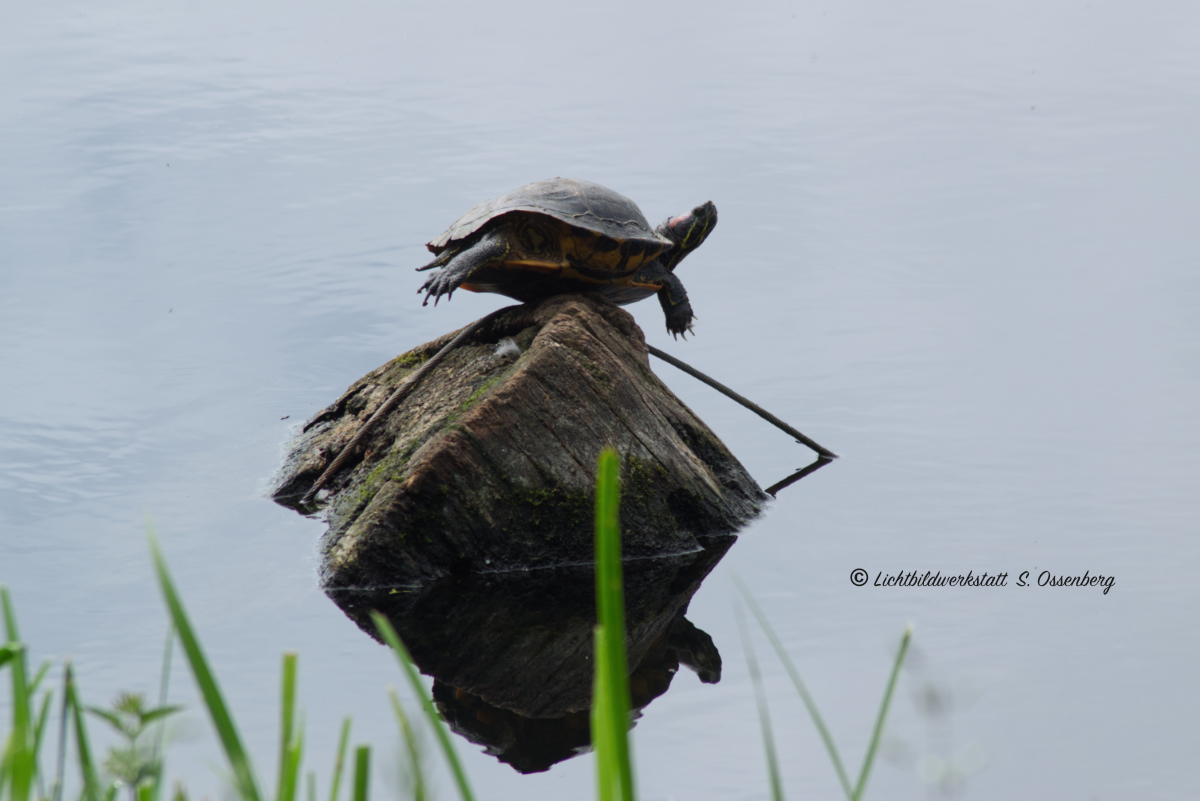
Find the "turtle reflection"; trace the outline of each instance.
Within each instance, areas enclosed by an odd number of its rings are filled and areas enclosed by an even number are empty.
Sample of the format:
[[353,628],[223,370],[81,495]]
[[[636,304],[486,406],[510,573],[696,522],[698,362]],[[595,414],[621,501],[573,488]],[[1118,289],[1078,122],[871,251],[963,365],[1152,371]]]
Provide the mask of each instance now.
[[[589,748],[589,714],[592,683],[592,630],[595,622],[593,570],[590,566],[450,577],[422,587],[363,590],[326,590],[330,596],[363,630],[375,636],[368,614],[374,608],[388,616],[422,672],[434,677],[433,697],[450,728],[524,774],[542,771]],[[683,616],[700,584],[736,539],[731,536],[705,541],[702,551],[684,556],[630,561],[625,564],[626,611],[632,707],[639,711],[668,689],[681,664],[694,670],[704,683],[717,683],[721,673],[721,657],[711,638]]]

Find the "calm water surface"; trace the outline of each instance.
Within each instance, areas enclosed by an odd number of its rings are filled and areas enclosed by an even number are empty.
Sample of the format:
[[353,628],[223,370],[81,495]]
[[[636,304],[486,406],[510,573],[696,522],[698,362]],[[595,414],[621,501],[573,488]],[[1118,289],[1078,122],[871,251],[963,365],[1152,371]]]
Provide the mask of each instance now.
[[[0,42],[0,580],[10,587],[35,658],[73,656],[88,700],[101,703],[123,688],[153,692],[165,623],[148,560],[142,521],[150,515],[264,774],[273,763],[279,653],[299,649],[312,766],[326,778],[341,715],[355,716],[354,740],[378,744],[378,793],[397,786],[386,684],[400,682],[388,654],[359,632],[315,585],[315,544],[324,526],[273,505],[264,493],[290,431],[366,371],[505,302],[462,292],[436,309],[418,305],[423,245],[472,204],[531,181],[563,174],[603,183],[634,198],[653,222],[713,199],[721,226],[680,271],[700,320],[694,340],[673,342],[653,301],[630,307],[652,341],[750,396],[845,458],[782,493],[694,597],[688,617],[722,649],[726,673],[716,686],[682,672],[634,730],[643,798],[738,799],[768,795],[757,723],[728,588],[733,570],[750,583],[793,655],[853,766],[864,748],[894,646],[906,622],[916,623],[916,654],[889,724],[889,755],[872,778],[871,798],[926,798],[916,766],[963,749],[981,767],[959,789],[969,799],[1195,797],[1200,636],[1200,322],[1200,150],[1200,10],[1186,3],[848,4],[563,4],[187,3],[24,3],[9,9]],[[657,372],[724,440],[765,487],[808,460],[808,451],[688,377],[656,364]],[[789,793],[837,798],[835,778],[784,672],[759,642]],[[459,740],[482,799],[583,798],[593,794],[589,757],[525,778]],[[182,671],[174,695],[188,706],[169,765],[199,796],[220,796],[219,749]],[[886,589],[849,583],[851,570],[1009,573],[1007,589]],[[1025,571],[1116,576],[1112,590],[1010,586]],[[951,706],[942,716],[914,700],[930,682]]]

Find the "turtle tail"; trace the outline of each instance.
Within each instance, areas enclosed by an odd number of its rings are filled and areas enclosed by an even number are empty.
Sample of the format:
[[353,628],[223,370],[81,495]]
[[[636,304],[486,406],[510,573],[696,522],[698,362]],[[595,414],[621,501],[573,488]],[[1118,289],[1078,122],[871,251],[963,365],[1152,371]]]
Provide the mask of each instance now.
[[414,269],[419,272],[437,268],[445,265],[459,252],[459,248],[447,248],[440,253],[432,262],[420,267]]

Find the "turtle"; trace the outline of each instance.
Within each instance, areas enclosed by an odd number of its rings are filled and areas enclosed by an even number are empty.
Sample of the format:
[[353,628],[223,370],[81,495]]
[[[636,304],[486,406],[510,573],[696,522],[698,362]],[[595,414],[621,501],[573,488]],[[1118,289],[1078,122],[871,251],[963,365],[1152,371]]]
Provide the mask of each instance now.
[[525,302],[563,293],[596,292],[623,306],[656,294],[664,311],[667,330],[675,336],[691,331],[694,316],[684,287],[673,271],[680,261],[703,242],[717,222],[716,207],[709,201],[652,229],[637,205],[625,196],[595,183],[559,177],[533,183],[473,207],[426,247],[437,257],[417,271],[438,269],[417,292],[425,292],[423,305],[444,295],[449,299],[457,287],[476,292],[494,292]]

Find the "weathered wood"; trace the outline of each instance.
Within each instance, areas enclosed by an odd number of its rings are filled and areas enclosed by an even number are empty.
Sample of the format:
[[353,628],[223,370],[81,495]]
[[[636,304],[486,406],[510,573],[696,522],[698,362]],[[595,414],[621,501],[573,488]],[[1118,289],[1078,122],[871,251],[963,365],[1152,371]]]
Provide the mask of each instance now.
[[[460,569],[487,571],[589,562],[592,557],[592,509],[596,459],[604,445],[613,445],[622,456],[622,521],[625,555],[632,557],[696,552],[698,535],[731,533],[759,512],[766,496],[716,436],[662,384],[649,368],[644,338],[629,314],[596,295],[564,295],[513,308],[493,319],[435,369],[373,429],[324,489],[330,528],[323,542],[322,580],[330,587],[420,583]],[[323,471],[403,379],[453,337],[453,333],[403,354],[359,380],[334,404],[311,420],[293,446],[274,495],[280,503],[295,506]],[[498,340],[512,336],[523,352],[515,360],[496,354]]]

